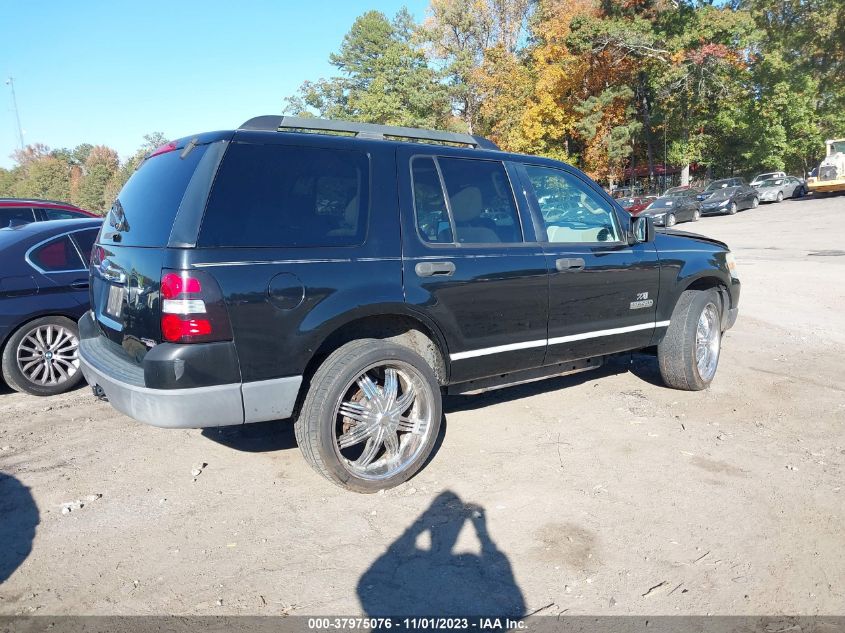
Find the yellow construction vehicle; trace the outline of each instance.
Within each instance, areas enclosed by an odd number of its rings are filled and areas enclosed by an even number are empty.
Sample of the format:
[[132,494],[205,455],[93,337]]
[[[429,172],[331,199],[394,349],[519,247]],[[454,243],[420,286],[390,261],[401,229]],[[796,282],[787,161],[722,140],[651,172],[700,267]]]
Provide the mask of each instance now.
[[845,138],[826,140],[826,156],[819,166],[816,175],[807,178],[807,189],[812,192],[834,192],[845,191]]

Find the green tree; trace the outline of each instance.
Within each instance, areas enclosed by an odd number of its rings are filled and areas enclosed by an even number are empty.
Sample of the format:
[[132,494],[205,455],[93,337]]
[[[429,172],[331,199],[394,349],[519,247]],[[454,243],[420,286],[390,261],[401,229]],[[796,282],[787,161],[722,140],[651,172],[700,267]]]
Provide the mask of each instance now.
[[287,99],[286,111],[298,114],[318,113],[321,117],[417,127],[438,127],[443,123],[448,113],[446,94],[435,72],[429,68],[424,55],[412,42],[413,21],[407,10],[401,10],[392,21],[380,12],[370,11],[357,18],[344,38],[339,52],[330,56],[330,62],[341,73],[337,76],[313,82],[305,82],[294,97]]

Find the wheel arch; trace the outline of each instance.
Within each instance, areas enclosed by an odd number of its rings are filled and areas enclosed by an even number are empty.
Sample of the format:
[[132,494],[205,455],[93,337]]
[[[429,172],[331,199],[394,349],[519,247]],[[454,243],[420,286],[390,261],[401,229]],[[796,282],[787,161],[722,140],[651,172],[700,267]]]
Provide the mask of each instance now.
[[437,326],[422,315],[408,309],[404,306],[394,306],[387,311],[382,307],[380,311],[369,314],[356,314],[336,323],[329,329],[315,349],[309,360],[303,373],[303,380],[294,410],[296,416],[307,393],[311,378],[324,360],[335,350],[346,343],[354,340],[371,338],[389,341],[406,347],[422,356],[432,368],[438,381],[442,385],[448,384],[450,367],[448,362],[449,356],[445,339]]

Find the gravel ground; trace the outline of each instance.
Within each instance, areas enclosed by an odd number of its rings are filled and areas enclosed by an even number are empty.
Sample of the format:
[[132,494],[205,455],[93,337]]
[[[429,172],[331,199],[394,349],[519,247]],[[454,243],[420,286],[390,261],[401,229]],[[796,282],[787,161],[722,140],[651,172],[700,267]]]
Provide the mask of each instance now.
[[[0,614],[327,614],[440,613],[461,606],[480,613],[607,614],[841,614],[845,609],[845,491],[841,490],[845,458],[845,197],[786,202],[678,227],[726,240],[736,252],[743,287],[739,322],[726,336],[719,372],[711,388],[694,394],[661,387],[654,359],[643,355],[590,373],[446,401],[446,428],[432,462],[410,483],[383,494],[365,496],[342,492],[313,473],[301,458],[287,421],[218,430],[161,430],[134,423],[82,389],[61,397],[40,399],[0,390]],[[82,501],[64,513],[62,503]]]

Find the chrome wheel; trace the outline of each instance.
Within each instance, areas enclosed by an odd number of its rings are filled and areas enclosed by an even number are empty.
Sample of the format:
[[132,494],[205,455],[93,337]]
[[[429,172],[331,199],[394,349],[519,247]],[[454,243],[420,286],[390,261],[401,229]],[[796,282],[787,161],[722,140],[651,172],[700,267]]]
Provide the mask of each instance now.
[[720,326],[717,308],[714,303],[708,303],[700,315],[697,326],[695,341],[695,355],[698,374],[703,381],[710,381],[715,374],[718,362],[720,349]]
[[675,225],[677,221],[675,215],[670,213],[667,217],[666,221],[666,225],[667,227],[671,227]]
[[782,192],[778,192],[777,197],[777,202],[781,202],[783,201],[784,197]]
[[18,368],[25,378],[35,385],[48,386],[60,385],[71,379],[79,371],[78,338],[74,332],[62,326],[49,324],[39,326],[27,333],[18,345],[16,356]]
[[347,385],[336,405],[333,443],[335,451],[344,467],[357,477],[373,480],[390,478],[411,465],[426,445],[433,428],[434,395],[428,383],[416,368],[402,361],[390,361],[370,366]]

